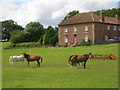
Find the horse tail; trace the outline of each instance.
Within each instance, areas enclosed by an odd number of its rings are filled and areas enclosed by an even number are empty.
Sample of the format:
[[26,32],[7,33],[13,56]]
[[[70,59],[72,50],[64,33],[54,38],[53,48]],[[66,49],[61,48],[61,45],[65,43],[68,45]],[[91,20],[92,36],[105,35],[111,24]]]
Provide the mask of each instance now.
[[71,55],[68,60],[68,65],[70,65],[71,57],[72,59],[73,55]]

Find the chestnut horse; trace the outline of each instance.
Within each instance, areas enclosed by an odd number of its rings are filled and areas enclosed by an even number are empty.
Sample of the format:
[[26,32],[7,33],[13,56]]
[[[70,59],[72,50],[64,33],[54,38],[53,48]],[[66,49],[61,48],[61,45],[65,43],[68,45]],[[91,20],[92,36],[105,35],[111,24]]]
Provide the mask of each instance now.
[[30,55],[25,53],[23,53],[24,57],[24,59],[25,57],[28,62],[28,68],[29,66],[29,62],[33,61],[37,61],[38,64],[36,65],[40,67],[40,62],[39,61],[41,58],[41,62],[42,64],[42,60],[43,60],[41,56]]
[[76,63],[82,63],[83,67],[84,65],[84,70],[86,67],[86,63],[89,57],[90,58],[91,57],[91,53],[87,54],[86,54],[79,56],[81,55],[71,55],[69,58],[68,63],[70,64],[71,61],[71,67],[73,67],[73,65],[76,69]]

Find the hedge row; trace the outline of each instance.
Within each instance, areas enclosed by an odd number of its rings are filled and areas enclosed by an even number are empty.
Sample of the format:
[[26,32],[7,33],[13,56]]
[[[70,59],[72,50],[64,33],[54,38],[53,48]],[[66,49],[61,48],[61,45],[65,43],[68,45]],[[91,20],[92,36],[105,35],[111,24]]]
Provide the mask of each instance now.
[[23,43],[15,44],[11,43],[6,47],[4,48],[7,49],[13,48],[24,47],[40,47],[41,46],[40,42],[31,42],[27,43]]

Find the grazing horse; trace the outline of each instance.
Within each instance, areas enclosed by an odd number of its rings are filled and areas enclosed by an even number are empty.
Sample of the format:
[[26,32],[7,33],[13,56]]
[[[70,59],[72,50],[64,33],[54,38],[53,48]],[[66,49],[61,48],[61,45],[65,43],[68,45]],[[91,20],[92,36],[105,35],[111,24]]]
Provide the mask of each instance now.
[[91,53],[87,54],[86,54],[79,56],[81,55],[71,55],[69,58],[68,63],[70,64],[71,61],[71,67],[73,67],[73,65],[76,69],[76,63],[80,63],[81,62],[85,69],[86,67],[86,63],[89,57],[90,58],[91,57]]
[[42,64],[42,60],[43,60],[41,56],[30,55],[25,53],[23,53],[24,56],[28,62],[28,68],[29,66],[29,62],[33,61],[37,61],[38,64],[36,65],[40,67],[40,62],[39,61],[41,58],[41,62]]
[[69,66],[72,62],[72,59],[78,56],[79,55],[71,55],[68,60],[68,64]]
[[18,56],[10,56],[9,60],[10,62],[10,64],[14,65],[14,63],[19,61],[24,62],[24,56],[22,55]]

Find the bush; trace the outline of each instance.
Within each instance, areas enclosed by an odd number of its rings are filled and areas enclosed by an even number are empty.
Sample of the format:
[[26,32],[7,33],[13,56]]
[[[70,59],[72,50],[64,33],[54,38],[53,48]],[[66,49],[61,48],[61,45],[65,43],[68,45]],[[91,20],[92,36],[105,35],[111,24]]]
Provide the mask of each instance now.
[[89,41],[87,43],[84,39],[80,44],[82,46],[90,46],[91,44],[91,40],[87,40]]
[[13,44],[14,43],[9,44],[6,48],[5,46],[5,49],[8,49],[20,47],[40,47],[40,45],[41,47],[40,42],[32,42],[28,43],[23,43]]
[[15,44],[20,43],[22,43],[24,41],[25,37],[25,32],[23,31],[17,30],[15,30],[10,33],[11,34],[10,41]]

